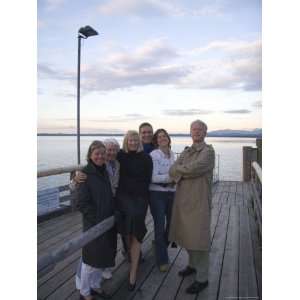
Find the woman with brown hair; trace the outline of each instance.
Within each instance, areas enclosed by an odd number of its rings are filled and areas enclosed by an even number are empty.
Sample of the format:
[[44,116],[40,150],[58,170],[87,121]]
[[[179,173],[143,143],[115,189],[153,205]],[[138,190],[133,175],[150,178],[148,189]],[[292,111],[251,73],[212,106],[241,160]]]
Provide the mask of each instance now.
[[[83,231],[86,231],[114,214],[114,209],[113,196],[109,177],[107,172],[105,163],[106,157],[106,149],[104,145],[101,141],[94,141],[89,147],[87,157],[88,164],[84,167],[82,171],[87,177],[85,181],[79,184],[78,191],[77,206],[83,217]],[[116,229],[112,228],[83,247],[82,252],[82,260],[80,276],[80,281],[77,286],[80,290],[80,299],[88,300],[92,300],[94,295],[98,295],[105,299],[109,299],[110,295],[106,294],[101,288],[101,280],[103,269],[115,266],[115,259],[117,243]]]
[[153,161],[153,165],[152,182],[149,187],[150,191],[150,208],[154,223],[155,240],[154,243],[156,262],[161,272],[166,272],[168,268],[169,260],[167,249],[169,243],[168,240],[168,236],[175,190],[175,186],[169,175],[169,171],[175,160],[175,156],[171,149],[171,140],[169,135],[165,129],[159,129],[154,133],[153,140],[153,144],[156,149],[150,153]]

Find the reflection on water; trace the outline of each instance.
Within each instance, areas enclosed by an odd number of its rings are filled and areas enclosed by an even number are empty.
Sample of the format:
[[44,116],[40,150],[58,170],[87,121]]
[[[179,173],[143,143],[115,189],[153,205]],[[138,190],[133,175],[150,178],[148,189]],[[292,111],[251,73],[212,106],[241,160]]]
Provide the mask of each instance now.
[[[38,163],[37,161],[38,170],[74,165],[77,163],[77,145],[75,136],[58,136],[43,136],[38,138]],[[219,176],[220,180],[242,180],[242,146],[251,146],[255,147],[255,138],[239,138],[207,137],[206,142],[213,145],[216,153],[220,156]],[[38,179],[38,189],[42,189],[47,187],[67,184],[69,180],[68,175],[60,175]],[[191,144],[191,138],[187,137],[171,137],[172,141],[172,150],[175,152],[180,152],[187,146]],[[83,136],[85,137],[81,137],[81,160],[84,164],[88,147],[92,141],[97,139],[102,140],[110,137]],[[110,136],[117,139],[121,146],[122,146],[123,137],[116,136],[118,137]]]

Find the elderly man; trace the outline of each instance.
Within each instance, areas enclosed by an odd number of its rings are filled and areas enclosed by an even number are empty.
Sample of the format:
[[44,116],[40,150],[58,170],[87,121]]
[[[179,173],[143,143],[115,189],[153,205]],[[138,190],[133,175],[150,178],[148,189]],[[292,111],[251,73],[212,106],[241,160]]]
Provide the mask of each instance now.
[[215,155],[213,147],[204,142],[207,131],[207,125],[199,119],[191,123],[190,132],[193,142],[192,146],[185,149],[175,163],[170,169],[170,176],[177,184],[170,229],[169,239],[176,242],[187,250],[189,257],[189,263],[187,267],[179,272],[179,276],[188,276],[196,273],[195,281],[185,290],[190,294],[197,294],[208,286],[208,272],[209,260],[210,238],[211,192]]

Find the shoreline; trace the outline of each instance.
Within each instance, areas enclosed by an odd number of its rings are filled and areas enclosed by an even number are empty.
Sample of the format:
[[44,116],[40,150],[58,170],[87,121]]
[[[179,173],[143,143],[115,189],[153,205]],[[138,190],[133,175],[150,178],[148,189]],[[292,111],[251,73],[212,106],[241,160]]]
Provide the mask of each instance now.
[[[217,133],[209,133],[208,132],[207,137],[228,137],[235,138],[233,137],[240,138],[262,138],[262,135],[248,133],[250,134],[232,133],[225,134]],[[80,136],[119,136],[121,137],[125,135],[122,133],[108,133],[110,134],[104,133],[95,133],[97,134],[92,133],[89,133],[85,134],[80,134]],[[54,136],[59,137],[59,136],[63,137],[68,136],[77,136],[76,134],[72,134],[54,133],[38,133],[37,136]],[[169,133],[170,137],[190,137],[190,134],[176,134]]]

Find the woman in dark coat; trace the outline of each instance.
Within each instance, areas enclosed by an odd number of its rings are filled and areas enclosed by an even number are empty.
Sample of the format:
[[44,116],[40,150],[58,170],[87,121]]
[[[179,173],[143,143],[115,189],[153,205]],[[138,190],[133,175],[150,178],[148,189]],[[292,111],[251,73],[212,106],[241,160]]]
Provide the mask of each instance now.
[[[77,206],[83,217],[83,231],[86,231],[100,222],[114,214],[114,208],[113,197],[109,178],[105,164],[105,147],[103,143],[99,141],[94,141],[89,148],[87,156],[88,163],[82,170],[87,176],[86,181],[80,184],[78,190],[78,201]],[[116,232],[115,228],[112,228],[82,248],[82,258],[80,299],[93,299],[91,295],[99,294],[104,298],[110,298],[103,290],[97,293],[95,289],[100,289],[101,274],[103,269],[114,266],[115,264],[115,259],[117,243]]]
[[135,287],[136,277],[141,248],[141,244],[147,231],[145,224],[145,219],[148,207],[149,189],[149,185],[151,181],[152,173],[152,162],[151,158],[148,154],[144,153],[138,133],[138,132],[130,130],[124,137],[123,148],[118,154],[117,158],[120,163],[120,174],[119,185],[116,196],[117,202],[117,209],[119,213],[119,218],[117,218],[118,231],[127,238],[127,242],[131,259],[128,290],[134,290]]

